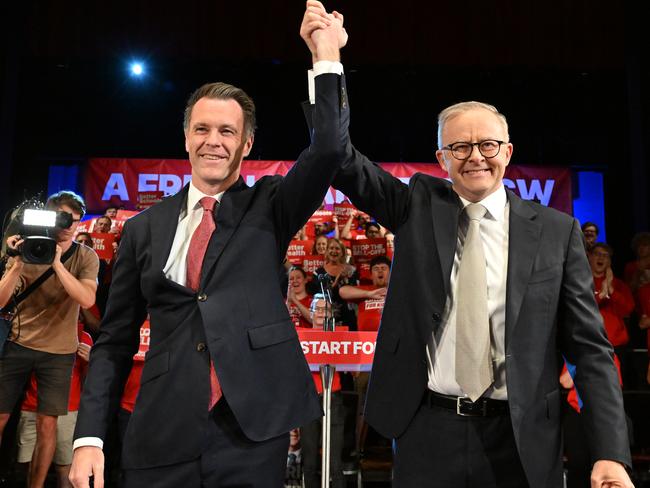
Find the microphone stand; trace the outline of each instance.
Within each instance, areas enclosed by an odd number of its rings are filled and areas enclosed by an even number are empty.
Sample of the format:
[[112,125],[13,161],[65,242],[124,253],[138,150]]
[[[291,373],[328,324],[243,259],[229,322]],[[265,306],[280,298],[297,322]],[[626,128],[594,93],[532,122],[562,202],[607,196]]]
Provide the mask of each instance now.
[[[335,372],[335,367],[328,364],[320,365],[320,372],[323,394],[323,406],[324,414],[322,430],[322,467],[321,488],[329,488],[330,484],[330,465],[331,403],[332,383]],[[324,324],[324,331],[331,332],[335,331],[335,320],[333,314],[333,310],[331,294],[331,283],[329,275],[325,274],[318,275],[322,294],[325,298],[326,316]]]

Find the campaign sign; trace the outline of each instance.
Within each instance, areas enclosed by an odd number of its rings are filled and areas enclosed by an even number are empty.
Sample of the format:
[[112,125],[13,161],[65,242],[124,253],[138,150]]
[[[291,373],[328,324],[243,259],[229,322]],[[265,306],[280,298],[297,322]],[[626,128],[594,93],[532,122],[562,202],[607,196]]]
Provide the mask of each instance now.
[[318,371],[320,365],[328,364],[336,367],[337,371],[370,371],[376,346],[377,332],[373,331],[356,332],[344,331],[327,332],[322,330],[304,329],[297,329],[302,349],[312,371]]

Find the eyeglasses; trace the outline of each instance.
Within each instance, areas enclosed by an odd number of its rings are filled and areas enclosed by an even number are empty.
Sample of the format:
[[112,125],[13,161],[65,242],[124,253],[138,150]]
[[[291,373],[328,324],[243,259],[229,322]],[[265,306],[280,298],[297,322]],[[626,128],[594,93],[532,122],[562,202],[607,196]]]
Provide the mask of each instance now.
[[506,143],[505,141],[493,140],[484,140],[475,143],[467,142],[456,142],[442,148],[442,150],[449,150],[456,159],[465,160],[471,156],[474,146],[477,146],[480,154],[486,158],[494,158],[499,154],[501,146]]
[[314,313],[315,312],[324,313],[327,311],[327,307],[317,307],[319,306],[313,308]]

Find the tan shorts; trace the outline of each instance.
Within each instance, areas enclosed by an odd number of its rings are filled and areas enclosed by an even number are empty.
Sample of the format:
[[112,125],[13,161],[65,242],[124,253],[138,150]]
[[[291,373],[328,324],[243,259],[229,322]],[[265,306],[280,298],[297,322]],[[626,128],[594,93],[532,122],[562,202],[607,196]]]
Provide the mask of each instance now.
[[[72,450],[74,430],[77,418],[77,411],[71,411],[66,415],[58,417],[57,424],[57,437],[56,448],[53,460],[54,464],[59,465],[70,465],[72,461],[73,448]],[[36,440],[36,412],[22,411],[20,417],[17,430],[17,441],[18,447],[17,462],[22,463],[26,463],[31,462]]]

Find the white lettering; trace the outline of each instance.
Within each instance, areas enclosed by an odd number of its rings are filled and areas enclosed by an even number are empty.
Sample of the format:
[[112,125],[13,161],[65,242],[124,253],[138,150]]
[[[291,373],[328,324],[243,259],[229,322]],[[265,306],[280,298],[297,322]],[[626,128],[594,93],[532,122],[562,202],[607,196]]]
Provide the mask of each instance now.
[[317,354],[331,354],[329,346],[330,345],[326,342],[322,342],[319,344],[319,348]]
[[343,354],[347,355],[349,353],[348,350],[349,346],[353,343],[350,341],[343,341],[340,343],[343,347]]
[[129,200],[129,196],[123,174],[121,173],[112,173],[109,178],[107,182],[102,196],[102,200],[106,201],[110,200],[114,196],[118,196],[121,200],[125,201]]
[[545,181],[544,190],[541,189],[541,183],[539,179],[534,179],[530,181],[530,189],[526,188],[526,181],[523,179],[517,179],[517,186],[522,199],[531,200],[538,200],[543,206],[548,206],[554,185],[554,180],[550,179]]
[[172,174],[161,174],[159,182],[159,190],[164,192],[165,197],[174,194],[181,190],[181,179],[179,176]]
[[159,175],[157,174],[138,174],[138,192],[150,192],[159,190],[157,184],[153,183],[158,181]]
[[374,343],[370,342],[364,342],[362,348],[364,354],[369,355],[374,353],[374,347],[375,347]]

